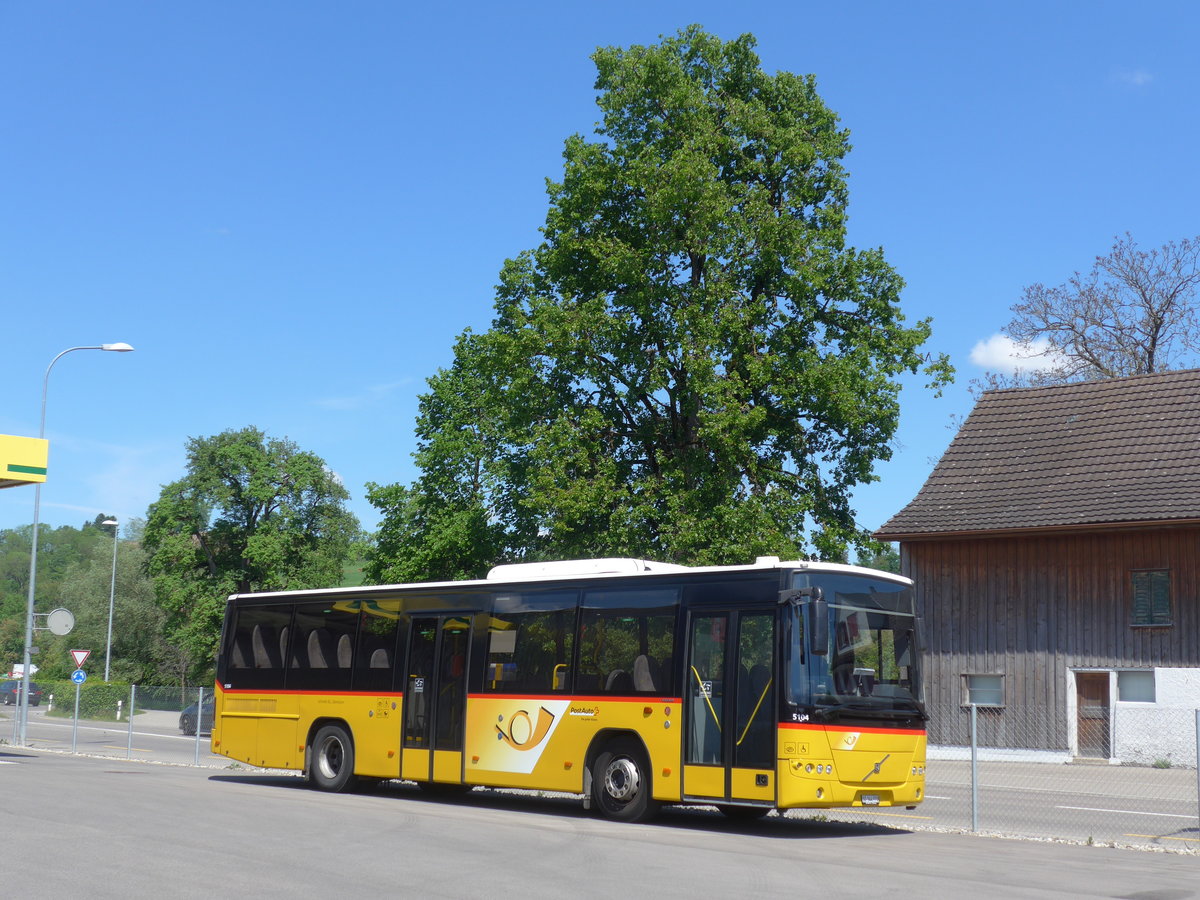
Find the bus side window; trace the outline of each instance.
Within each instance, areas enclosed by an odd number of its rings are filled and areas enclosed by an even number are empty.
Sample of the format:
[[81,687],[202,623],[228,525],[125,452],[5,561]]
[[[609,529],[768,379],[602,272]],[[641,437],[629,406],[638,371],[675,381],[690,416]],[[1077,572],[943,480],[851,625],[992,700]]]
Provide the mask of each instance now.
[[321,602],[298,604],[291,630],[291,658],[289,663],[288,688],[320,688],[345,691],[351,687],[353,642],[358,632],[360,615],[357,604]]
[[487,667],[484,682],[484,691],[500,693],[550,693],[567,691],[574,640],[574,609],[569,610],[512,612],[494,616],[489,629]]
[[228,656],[229,663],[224,682],[236,689],[256,689],[275,690],[282,689],[285,684],[284,658],[280,650],[280,635],[286,632],[292,617],[293,607],[289,604],[242,605],[237,610]]
[[489,623],[483,690],[490,693],[528,693],[533,694],[562,693],[571,689],[573,678],[571,667],[574,655],[578,594],[575,590],[552,589],[548,590],[533,589],[524,591],[501,591],[493,597],[493,614]]
[[584,597],[579,659],[580,678],[591,688],[578,687],[579,693],[586,690],[622,695],[629,694],[674,695],[672,660],[675,654],[678,590],[674,588],[636,588],[586,592]]
[[396,658],[396,640],[400,627],[400,600],[378,600],[365,605],[362,609],[362,621],[359,626],[359,637],[354,649],[354,690],[367,692],[392,691],[392,674],[395,670]]

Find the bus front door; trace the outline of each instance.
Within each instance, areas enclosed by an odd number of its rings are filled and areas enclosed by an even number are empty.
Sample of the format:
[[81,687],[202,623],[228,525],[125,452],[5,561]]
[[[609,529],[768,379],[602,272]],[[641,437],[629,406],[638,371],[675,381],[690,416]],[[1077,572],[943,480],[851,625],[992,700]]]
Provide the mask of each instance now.
[[448,783],[462,783],[467,661],[471,630],[471,615],[413,617],[405,685],[401,777],[407,779]]
[[687,682],[684,690],[686,727],[683,791],[686,799],[774,805],[776,798],[777,717],[775,680],[775,610],[693,610],[689,623]]

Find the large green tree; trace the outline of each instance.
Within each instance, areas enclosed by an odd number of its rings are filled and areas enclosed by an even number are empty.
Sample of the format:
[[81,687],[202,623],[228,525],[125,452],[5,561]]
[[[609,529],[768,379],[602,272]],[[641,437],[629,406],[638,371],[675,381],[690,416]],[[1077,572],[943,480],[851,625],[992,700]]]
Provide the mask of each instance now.
[[159,499],[151,506],[143,535],[158,602],[167,615],[167,628],[175,643],[189,656],[185,667],[193,677],[205,677],[211,669],[218,641],[225,597],[236,592],[327,587],[339,584],[360,532],[358,522],[345,505],[350,495],[318,455],[300,449],[291,440],[270,438],[257,428],[249,427],[188,441],[186,476],[164,487]]
[[418,421],[420,479],[410,488],[372,486],[370,497],[385,517],[370,575],[376,578],[478,574],[497,558],[627,554],[698,563],[745,561],[760,553],[835,553],[865,540],[850,506],[851,489],[874,479],[874,462],[888,457],[899,414],[900,375],[925,370],[936,389],[952,375],[947,361],[922,355],[931,324],[905,325],[899,304],[902,281],[879,249],[857,250],[846,244],[848,134],[818,96],[813,76],[762,72],[751,35],[727,43],[693,26],[655,45],[599,49],[594,55],[601,120],[593,140],[576,134],[565,142],[563,180],[548,183],[549,206],[540,246],[504,263],[490,331],[460,337],[452,366],[431,378]]

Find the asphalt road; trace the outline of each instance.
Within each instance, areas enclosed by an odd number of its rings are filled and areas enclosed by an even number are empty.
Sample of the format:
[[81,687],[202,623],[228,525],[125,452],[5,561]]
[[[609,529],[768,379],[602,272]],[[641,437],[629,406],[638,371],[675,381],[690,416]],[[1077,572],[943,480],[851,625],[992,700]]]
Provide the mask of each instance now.
[[878,826],[772,817],[752,825],[737,825],[710,811],[669,810],[653,825],[624,825],[601,820],[570,801],[479,791],[455,801],[433,800],[410,786],[393,782],[369,794],[329,795],[310,791],[297,777],[127,761],[0,746],[0,834],[4,835],[0,890],[10,897],[311,897],[582,898],[820,897],[825,898],[1119,898],[1126,900],[1183,900],[1200,897],[1200,858],[1195,856],[887,829]]
[[[76,725],[72,719],[47,715],[45,706],[31,707],[26,733],[28,747],[91,755],[137,759],[183,765],[194,764],[225,767],[231,762],[226,758],[211,753],[208,735],[183,736],[178,729],[179,712],[148,710],[135,715],[131,733],[128,723],[105,723],[82,720]],[[15,707],[5,707],[0,716],[0,740],[14,745]]]
[[877,821],[902,827],[971,830],[977,819],[979,833],[1180,851],[1200,851],[1200,809],[1195,768],[1162,770],[1142,767],[1072,765],[1010,762],[981,764],[976,815],[972,816],[970,763],[947,760],[931,760],[928,768],[926,801],[914,810],[890,809],[856,809],[829,813],[837,819]]
[[[1200,822],[1195,770],[1072,766],[1006,762],[982,765],[977,817],[979,833],[1113,846],[1200,852]],[[32,708],[28,734],[30,748],[118,758],[227,769],[233,765],[228,759],[211,753],[208,736],[182,736],[178,729],[178,713],[148,710],[136,715],[131,735],[128,724],[80,722],[76,729],[71,720],[47,716],[45,707]],[[969,762],[931,759],[927,784],[927,800],[913,811],[895,808],[835,810],[820,815],[838,822],[874,822],[894,828],[918,830],[971,831],[973,826]],[[0,714],[0,741],[12,742],[12,709],[6,706]],[[791,818],[811,819],[818,814],[800,809],[787,814]]]

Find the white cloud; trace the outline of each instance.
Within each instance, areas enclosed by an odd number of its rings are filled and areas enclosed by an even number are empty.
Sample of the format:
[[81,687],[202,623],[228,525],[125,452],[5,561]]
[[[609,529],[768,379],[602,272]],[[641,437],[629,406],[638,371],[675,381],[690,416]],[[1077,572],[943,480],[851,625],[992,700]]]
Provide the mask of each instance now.
[[1048,339],[1041,339],[1030,344],[1020,344],[1003,334],[997,333],[984,340],[978,341],[971,350],[970,357],[971,362],[983,369],[1003,374],[1032,372],[1053,367],[1059,360],[1058,354],[1050,349],[1050,345]]
[[357,394],[320,398],[314,401],[317,406],[327,409],[347,411],[360,409],[374,405],[384,399],[390,394],[413,383],[414,379],[407,378],[400,381],[384,384],[367,386],[363,391]]
[[1122,70],[1115,73],[1112,79],[1118,83],[1140,88],[1149,85],[1154,79],[1154,75],[1142,69],[1137,69],[1133,70]]
[[183,477],[186,472],[186,457],[182,442],[177,446],[147,444],[136,447],[96,443],[92,444],[96,469],[87,473],[82,480],[88,491],[86,498],[91,505],[78,508],[117,516],[123,523],[132,516],[145,516],[149,505],[159,499],[162,486]]

